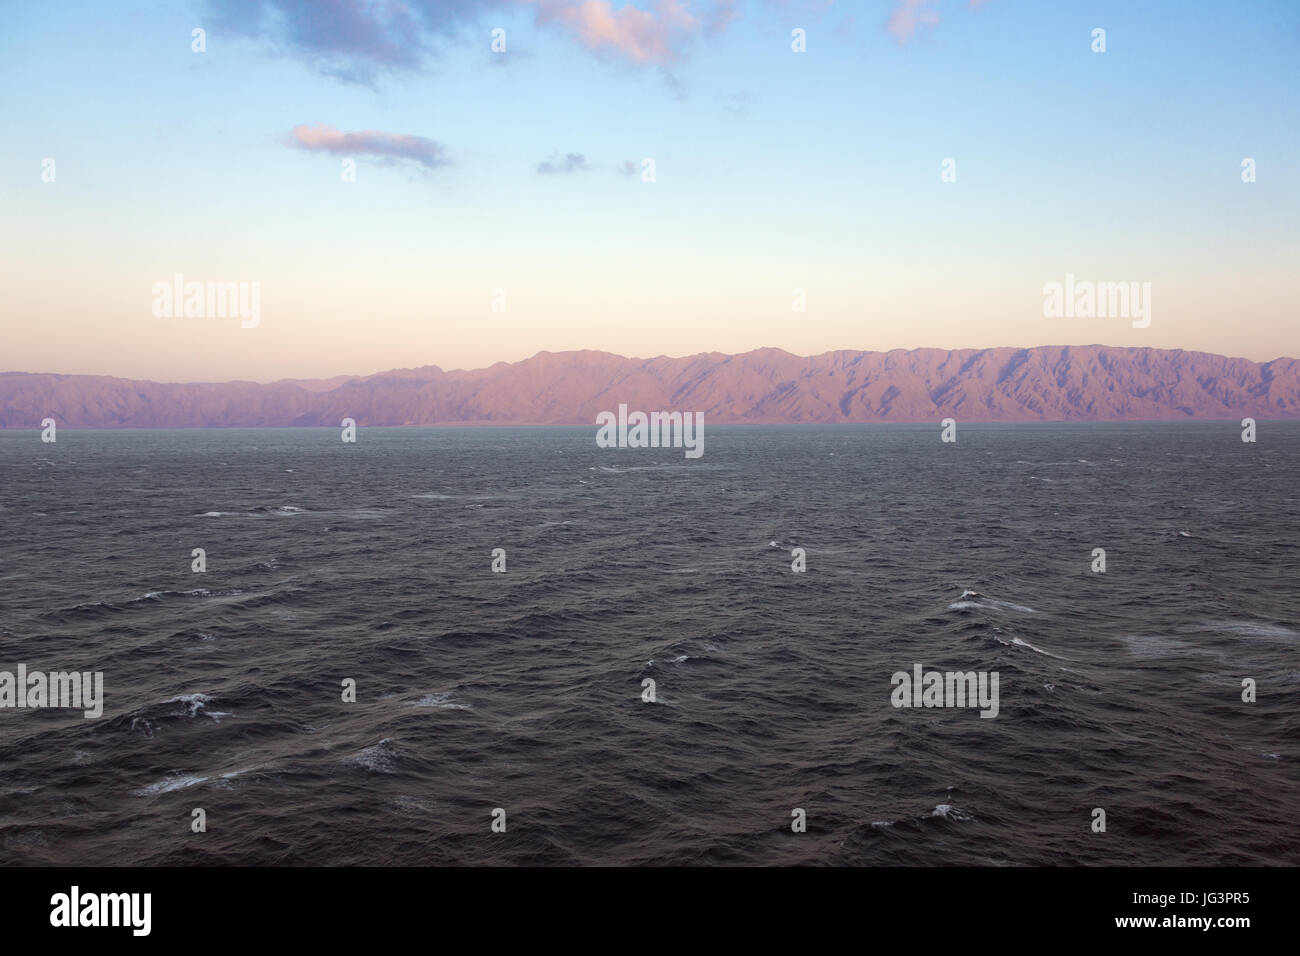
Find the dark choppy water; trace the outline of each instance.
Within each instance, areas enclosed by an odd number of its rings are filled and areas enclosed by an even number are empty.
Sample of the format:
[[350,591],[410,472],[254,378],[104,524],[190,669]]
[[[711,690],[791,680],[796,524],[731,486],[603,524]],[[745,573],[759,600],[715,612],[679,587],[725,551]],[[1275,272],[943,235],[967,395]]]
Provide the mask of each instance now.
[[[936,426],[707,428],[703,459],[660,450],[599,450],[592,429],[365,429],[351,446],[334,430],[123,432],[0,433],[0,669],[103,670],[107,709],[98,721],[68,710],[0,710],[0,862],[35,864],[820,863],[843,864],[1297,864],[1300,598],[1300,424],[1264,423],[1256,446],[1226,424],[961,426],[957,445],[941,444]],[[966,709],[893,709],[890,675],[918,663],[941,669],[1000,672],[1000,714],[993,720]],[[790,548],[807,548],[808,573],[792,574]],[[1107,574],[1090,572],[1092,548],[1107,548]],[[1258,680],[1258,703],[1241,702],[1241,678]],[[793,807],[807,809],[808,833],[790,832]],[[1090,832],[1092,807],[1107,809],[1107,833]],[[192,808],[205,808],[209,832],[190,833]],[[208,573],[189,570],[194,547],[207,549]],[[495,547],[507,549],[507,574],[489,571]],[[489,832],[494,807],[506,809],[507,833]],[[356,679],[359,701],[341,702],[342,679]],[[657,704],[640,701],[645,677],[657,681]]]

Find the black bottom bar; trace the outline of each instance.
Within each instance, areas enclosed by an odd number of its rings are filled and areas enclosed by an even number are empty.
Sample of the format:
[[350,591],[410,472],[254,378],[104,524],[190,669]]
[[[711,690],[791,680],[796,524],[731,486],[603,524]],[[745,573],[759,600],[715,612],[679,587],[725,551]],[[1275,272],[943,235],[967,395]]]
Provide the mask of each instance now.
[[[448,932],[496,946],[504,934],[532,934],[535,943],[558,933],[568,939],[639,946],[677,945],[698,934],[774,942],[789,934],[807,943],[837,928],[861,940],[897,940],[965,948],[991,942],[1130,938],[1134,943],[1206,941],[1221,945],[1278,937],[1288,929],[1292,871],[1280,869],[858,869],[854,870],[666,869],[621,870],[537,869],[26,869],[0,869],[0,905],[6,939],[76,937],[78,945],[95,940],[238,943],[280,939],[332,945],[410,935],[455,946]],[[148,894],[148,935],[135,935],[145,924],[145,898],[103,894]],[[119,926],[71,926],[71,922],[113,922]]]

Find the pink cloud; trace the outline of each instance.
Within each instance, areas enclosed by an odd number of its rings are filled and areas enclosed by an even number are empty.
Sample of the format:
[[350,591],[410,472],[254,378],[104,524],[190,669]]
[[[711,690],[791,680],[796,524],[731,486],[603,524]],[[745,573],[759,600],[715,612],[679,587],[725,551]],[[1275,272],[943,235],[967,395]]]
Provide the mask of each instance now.
[[892,12],[886,28],[901,45],[911,39],[919,26],[934,27],[939,21],[939,13],[928,6],[933,0],[902,0]]
[[740,15],[736,5],[736,0],[717,0],[713,11],[705,27],[705,33],[709,35],[719,34],[723,31],[734,21],[738,19]]
[[322,151],[336,154],[373,155],[388,160],[408,160],[430,169],[451,164],[442,145],[424,137],[370,130],[348,133],[324,124],[294,126],[291,132],[292,144],[310,151]]
[[[610,0],[537,0],[539,23],[557,25],[569,33],[583,46],[593,52],[612,55],[639,65],[673,63],[684,58],[684,48],[702,28],[702,22],[690,13],[687,2],[680,0],[657,0],[652,10],[645,10],[626,4],[616,10]],[[712,31],[722,29],[734,15],[729,2],[723,2],[709,25]]]

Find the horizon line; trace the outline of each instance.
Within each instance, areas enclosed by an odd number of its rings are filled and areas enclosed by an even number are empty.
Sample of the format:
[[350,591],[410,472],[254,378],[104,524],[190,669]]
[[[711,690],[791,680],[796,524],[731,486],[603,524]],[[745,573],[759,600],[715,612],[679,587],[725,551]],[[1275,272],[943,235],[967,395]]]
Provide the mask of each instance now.
[[[958,420],[962,428],[973,425],[1008,427],[1037,426],[1053,427],[1058,426],[1189,425],[1229,424],[1240,428],[1240,420],[1236,418],[1148,418],[1142,419],[1009,420],[1003,421],[984,419]],[[95,425],[59,426],[59,432],[152,431],[167,432],[192,431],[203,432],[249,430],[324,430],[339,432],[339,425],[187,425],[181,426]],[[591,429],[598,424],[552,423],[533,424],[497,422],[487,420],[468,422],[406,423],[395,425],[356,425],[358,429],[374,430],[383,429]],[[836,428],[933,426],[935,419],[908,419],[904,420],[853,422],[722,422],[710,424],[713,429],[749,428]],[[41,426],[0,426],[0,435],[35,431],[40,432]],[[1300,418],[1255,418],[1256,423],[1300,425]]]

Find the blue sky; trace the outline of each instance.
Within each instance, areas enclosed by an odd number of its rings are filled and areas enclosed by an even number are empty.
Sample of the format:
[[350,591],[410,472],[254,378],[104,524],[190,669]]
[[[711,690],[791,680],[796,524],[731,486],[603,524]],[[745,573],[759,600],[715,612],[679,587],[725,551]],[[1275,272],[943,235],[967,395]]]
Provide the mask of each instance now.
[[[1300,3],[1181,3],[886,0],[879,2],[506,2],[297,4],[296,0],[247,0],[229,5],[56,3],[9,9],[0,42],[0,206],[3,210],[4,369],[107,373],[163,379],[307,377],[420,364],[467,367],[520,359],[541,349],[596,348],[642,356],[775,346],[795,351],[1093,343],[1189,348],[1264,359],[1300,354],[1299,296]],[[1118,319],[1044,319],[1041,286],[1068,273],[1091,279],[1151,281],[1154,305],[1149,329]],[[263,306],[256,330],[217,319],[160,319],[150,313],[150,286],[177,273],[202,281],[259,281]],[[336,130],[341,151],[303,148],[304,128]],[[441,166],[381,152],[398,141],[435,151]],[[580,154],[576,171],[545,175],[538,166]],[[653,184],[618,168],[654,158]],[[1241,182],[1242,158],[1256,160],[1258,182]],[[507,54],[491,53],[492,29],[505,29]],[[957,182],[940,182],[941,161],[956,159]],[[791,52],[792,29],[806,30],[807,52]],[[356,160],[357,182],[341,181],[341,160]],[[206,29],[206,53],[191,51],[193,28]],[[1093,28],[1106,29],[1106,53],[1091,51]],[[805,289],[807,312],[792,312],[792,289]],[[56,182],[41,181],[42,159],[56,160]],[[491,311],[492,290],[504,290],[505,312]]]

